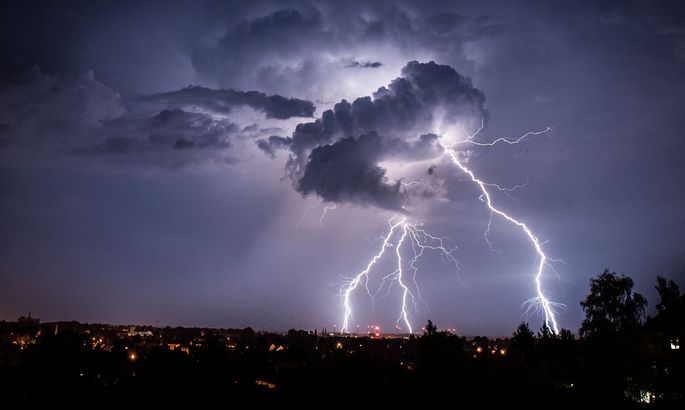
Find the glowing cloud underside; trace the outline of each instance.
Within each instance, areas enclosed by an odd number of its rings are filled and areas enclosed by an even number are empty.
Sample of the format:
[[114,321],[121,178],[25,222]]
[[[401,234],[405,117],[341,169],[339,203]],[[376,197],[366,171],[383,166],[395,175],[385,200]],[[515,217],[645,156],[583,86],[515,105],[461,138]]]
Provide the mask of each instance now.
[[[395,248],[396,267],[394,271],[382,277],[382,282],[375,294],[379,294],[383,288],[387,289],[385,295],[389,294],[391,285],[396,282],[401,289],[402,295],[400,312],[397,318],[398,330],[403,323],[409,333],[413,333],[409,315],[409,301],[417,309],[417,300],[421,297],[416,277],[417,269],[415,265],[426,249],[437,251],[459,270],[459,264],[452,254],[458,249],[445,246],[446,238],[432,236],[425,231],[420,223],[409,223],[406,216],[395,215],[388,220],[389,229],[386,235],[379,238],[382,242],[380,249],[363,270],[343,283],[340,289],[343,311],[342,333],[348,332],[352,313],[351,294],[362,285],[370,299],[375,300],[374,294],[369,288],[369,276],[376,265],[384,256],[391,247]],[[483,147],[490,147],[499,144],[518,144],[527,137],[550,132],[550,128],[536,132],[529,132],[515,139],[499,138],[491,142],[478,142],[473,139],[483,129],[482,125],[477,131],[463,139],[450,144],[441,145],[445,154],[481,191],[480,199],[487,207],[491,214],[484,234],[486,242],[491,246],[488,236],[493,215],[497,215],[520,229],[535,250],[537,260],[534,275],[536,296],[527,301],[529,308],[539,309],[544,315],[544,322],[554,333],[559,333],[555,309],[564,305],[549,300],[543,290],[542,279],[546,269],[549,265],[550,259],[544,252],[541,242],[528,225],[501,210],[495,206],[488,188],[493,188],[507,195],[514,189],[521,187],[503,188],[496,184],[488,183],[478,178],[465,164],[465,160],[459,157],[464,154],[456,148],[466,144]],[[404,248],[411,248],[410,258],[406,259],[401,256]],[[405,276],[408,271],[412,273],[410,287]]]

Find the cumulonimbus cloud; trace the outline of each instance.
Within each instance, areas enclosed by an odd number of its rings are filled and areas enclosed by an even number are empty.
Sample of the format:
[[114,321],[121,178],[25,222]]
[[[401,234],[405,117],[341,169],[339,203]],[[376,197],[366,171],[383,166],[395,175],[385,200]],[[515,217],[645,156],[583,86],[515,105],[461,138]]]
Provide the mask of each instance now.
[[364,14],[346,12],[345,4],[334,6],[323,4],[284,8],[236,22],[217,38],[193,49],[191,57],[193,67],[202,80],[224,87],[248,87],[266,92],[324,101],[336,101],[342,97],[350,99],[369,90],[365,85],[372,84],[374,88],[386,82],[407,61],[414,58],[435,59],[466,62],[463,47],[468,43],[501,35],[505,27],[498,19],[485,16],[473,18],[447,12],[425,16],[412,12],[411,8],[373,3],[366,5]]
[[401,75],[385,87],[381,87],[371,96],[357,98],[352,103],[342,100],[315,121],[299,124],[290,138],[274,136],[257,142],[260,148],[272,157],[277,149],[289,149],[289,157],[286,167],[296,190],[304,195],[316,194],[325,201],[354,203],[396,210],[401,208],[407,193],[401,189],[399,181],[389,181],[379,162],[393,157],[410,161],[440,155],[436,134],[431,134],[437,120],[457,123],[487,120],[484,94],[472,85],[471,81],[446,65],[411,61],[401,70]]

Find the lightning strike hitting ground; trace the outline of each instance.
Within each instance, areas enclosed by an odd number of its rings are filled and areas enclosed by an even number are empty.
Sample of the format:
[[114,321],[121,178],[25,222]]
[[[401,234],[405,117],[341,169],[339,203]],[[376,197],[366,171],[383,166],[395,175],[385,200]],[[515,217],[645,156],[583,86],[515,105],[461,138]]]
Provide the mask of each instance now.
[[456,166],[468,176],[479,188],[482,193],[480,198],[490,210],[490,217],[485,236],[489,244],[488,235],[493,214],[497,214],[523,231],[533,246],[537,255],[538,262],[534,277],[537,296],[527,301],[533,306],[539,307],[543,311],[546,325],[556,333],[560,333],[554,309],[564,305],[550,301],[545,295],[542,288],[542,277],[545,269],[548,265],[549,259],[544,252],[538,238],[527,225],[504,212],[493,205],[492,199],[487,187],[493,187],[498,190],[506,192],[508,190],[495,184],[490,184],[478,179],[472,171],[464,165],[464,162],[459,159],[459,151],[454,147],[466,143],[478,146],[487,147],[493,146],[499,143],[504,143],[512,145],[519,143],[529,136],[538,135],[550,132],[552,128],[548,127],[543,131],[529,132],[516,139],[500,138],[488,143],[477,142],[472,139],[481,132],[483,126],[481,122],[481,127],[474,133],[468,136],[465,140],[456,142],[448,147],[443,147],[445,152]]
[[[352,310],[350,298],[353,291],[363,282],[367,295],[374,301],[376,296],[385,288],[385,297],[390,293],[392,284],[396,282],[402,290],[401,308],[397,318],[398,331],[401,323],[405,325],[408,333],[414,333],[409,318],[409,302],[411,302],[415,310],[418,309],[418,303],[421,299],[420,292],[416,276],[418,269],[415,265],[426,249],[438,251],[443,256],[444,260],[454,265],[456,269],[460,270],[460,265],[453,255],[459,249],[455,247],[450,248],[444,243],[449,239],[431,235],[424,230],[422,223],[411,223],[407,221],[407,217],[396,213],[387,221],[390,227],[386,236],[381,236],[382,243],[381,248],[364,270],[345,282],[340,289],[344,313],[344,317],[341,332],[349,332],[349,324],[352,314]],[[391,247],[395,247],[396,269],[383,277],[380,285],[375,294],[371,293],[368,285],[370,273],[374,266],[383,256],[386,250]],[[407,242],[411,245],[411,256],[406,262],[403,258],[402,253],[403,249],[408,247]],[[408,268],[411,272],[412,287],[408,286],[405,275]]]
[[[396,267],[394,271],[382,277],[381,283],[375,295],[386,289],[385,296],[390,293],[392,284],[397,282],[402,290],[401,308],[397,320],[397,329],[402,321],[409,333],[413,332],[409,317],[408,301],[412,302],[414,309],[418,309],[417,299],[421,300],[420,292],[416,277],[418,269],[415,265],[426,249],[439,251],[442,256],[459,270],[460,265],[453,255],[457,248],[450,248],[445,245],[446,238],[432,236],[425,231],[420,223],[409,223],[406,216],[396,214],[387,221],[390,227],[386,236],[381,236],[382,243],[381,248],[368,264],[365,269],[343,283],[340,289],[343,308],[343,323],[341,329],[342,333],[349,332],[349,323],[352,316],[351,295],[362,282],[368,296],[374,301],[374,296],[369,289],[369,275],[376,264],[384,255],[389,247],[395,247]],[[524,233],[535,250],[537,258],[537,266],[534,276],[537,296],[528,300],[528,310],[538,308],[544,313],[545,324],[557,334],[559,330],[554,308],[564,307],[562,304],[553,302],[546,297],[542,285],[542,277],[551,260],[544,252],[540,240],[527,225],[494,206],[491,195],[487,188],[494,188],[513,200],[509,194],[514,190],[524,187],[527,183],[508,188],[481,180],[472,172],[458,156],[462,153],[455,148],[462,144],[468,144],[481,147],[491,147],[501,143],[512,145],[519,143],[528,137],[547,133],[551,131],[549,127],[542,131],[529,132],[518,138],[499,138],[489,142],[474,141],[475,136],[479,134],[483,128],[483,122],[475,133],[458,142],[443,146],[444,154],[479,187],[481,194],[479,198],[488,207],[490,214],[484,237],[490,248],[494,250],[489,239],[492,217],[496,214],[517,227]],[[411,245],[412,255],[406,263],[402,256],[403,245],[406,249],[407,237]],[[411,272],[413,287],[407,285],[405,274],[408,268]]]

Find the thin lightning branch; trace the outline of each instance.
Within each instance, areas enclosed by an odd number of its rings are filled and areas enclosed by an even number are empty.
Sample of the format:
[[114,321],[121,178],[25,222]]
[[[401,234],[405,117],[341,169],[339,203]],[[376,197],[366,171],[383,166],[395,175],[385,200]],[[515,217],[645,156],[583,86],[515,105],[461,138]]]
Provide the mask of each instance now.
[[336,204],[332,204],[334,205],[330,205],[324,206],[324,210],[323,210],[322,214],[319,219],[319,222],[322,228],[324,225],[323,221],[328,211],[336,209]]
[[315,204],[308,206],[303,213],[303,214],[296,224],[295,227],[294,232],[295,236],[299,236],[299,229],[301,225],[304,221],[306,217],[310,210],[317,206],[318,205]]
[[[490,240],[490,235],[492,223],[493,215],[493,214],[492,210],[489,214],[488,222],[483,234],[485,240],[489,247],[491,251],[497,253],[501,258],[502,256],[501,251],[495,248]],[[483,201],[483,197],[482,195],[478,198],[482,201]]]
[[[452,144],[450,148],[444,147],[444,152],[451,158],[452,162],[474,182],[477,184],[481,192],[481,201],[485,203],[489,209],[491,214],[497,214],[509,222],[520,228],[530,241],[536,252],[538,260],[538,264],[535,274],[535,282],[537,295],[538,296],[528,301],[529,306],[536,308],[540,308],[544,313],[545,319],[545,324],[552,329],[555,333],[559,333],[557,322],[554,309],[561,305],[550,301],[545,295],[542,288],[542,276],[545,268],[548,264],[548,258],[542,249],[542,245],[537,237],[526,224],[516,219],[494,206],[489,192],[486,188],[493,185],[488,184],[477,178],[473,172],[463,164],[458,157],[458,153],[454,147],[460,143],[468,143],[480,146],[493,146],[500,142],[511,144],[517,144],[529,136],[534,135],[539,135],[550,131],[549,126],[546,130],[537,132],[529,132],[516,139],[499,138],[489,143],[480,143],[473,141],[473,137],[482,130],[482,126],[473,134],[468,137],[463,141]],[[490,226],[489,222],[486,232],[489,232]]]
[[[317,204],[312,204],[307,207],[298,221],[295,226],[294,232],[296,236],[299,236],[299,231],[300,227],[304,221],[310,211],[314,208],[318,206]],[[319,224],[323,227],[325,227],[323,221],[328,212],[337,208],[337,206],[335,203],[331,205],[326,205],[323,207],[323,211],[319,219]]]
[[458,142],[454,144],[457,144],[463,142],[467,142],[471,144],[476,146],[487,147],[493,146],[501,142],[511,145],[514,145],[519,143],[525,139],[530,136],[534,136],[548,133],[553,130],[551,127],[547,127],[545,130],[539,131],[532,131],[525,134],[515,139],[503,137],[498,138],[490,142],[481,142],[473,141],[472,139],[475,134],[470,137],[464,141]]
[[410,230],[410,239],[413,253],[413,257],[409,261],[408,265],[412,272],[412,280],[416,289],[418,299],[425,304],[423,301],[418,283],[416,279],[418,268],[415,264],[417,261],[423,254],[425,247],[421,246],[421,244],[418,239],[414,230]]
[[[479,128],[472,134],[468,135],[466,139],[462,141],[458,141],[452,144],[453,150],[455,145],[464,143],[468,143],[472,145],[484,147],[490,147],[495,145],[499,143],[505,143],[510,145],[514,145],[520,143],[525,139],[530,136],[535,136],[544,134],[548,133],[552,131],[552,127],[547,127],[543,130],[539,131],[530,131],[521,136],[517,138],[513,138],[501,137],[494,140],[490,142],[482,142],[474,141],[475,136],[479,135],[484,127],[484,121],[485,120],[481,119],[481,124]],[[465,133],[468,134],[465,130],[464,128]]]
[[[449,239],[451,242],[451,239],[443,237],[437,237],[430,234],[423,229],[423,224],[420,223],[412,225],[410,231],[412,234],[412,241],[420,249],[420,253],[414,252],[414,256],[410,261],[409,265],[414,271],[414,278],[416,273],[417,269],[414,265],[422,255],[424,250],[427,249],[439,251],[443,260],[454,265],[458,274],[461,270],[461,267],[459,263],[456,259],[453,254],[459,250],[457,246],[450,248],[445,244],[445,240]],[[460,283],[461,281],[460,275],[458,276]]]
[[486,186],[494,188],[501,192],[510,199],[518,204],[518,200],[515,197],[511,196],[511,193],[517,190],[526,187],[530,181],[526,178],[526,182],[522,184],[518,184],[511,187],[503,187],[497,184],[491,183],[485,183]]

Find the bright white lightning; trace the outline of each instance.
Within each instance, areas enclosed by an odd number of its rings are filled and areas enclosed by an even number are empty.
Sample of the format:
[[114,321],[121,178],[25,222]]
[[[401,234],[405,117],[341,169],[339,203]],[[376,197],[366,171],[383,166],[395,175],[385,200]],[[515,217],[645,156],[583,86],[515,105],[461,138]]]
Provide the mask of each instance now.
[[[416,276],[418,269],[416,263],[426,249],[439,251],[445,260],[455,265],[458,271],[459,265],[453,254],[458,248],[449,248],[444,242],[448,239],[431,235],[424,230],[422,224],[408,222],[406,216],[395,215],[388,221],[390,228],[386,236],[381,236],[382,243],[381,248],[365,269],[344,283],[340,290],[344,313],[344,317],[341,332],[349,332],[349,322],[352,315],[352,311],[350,298],[353,291],[363,282],[368,295],[375,300],[368,287],[370,271],[383,256],[387,248],[394,247],[397,264],[395,270],[382,277],[381,283],[375,294],[378,295],[385,286],[386,288],[385,297],[389,294],[393,283],[397,282],[402,291],[401,306],[397,319],[397,327],[402,322],[410,334],[414,332],[409,318],[410,300],[415,310],[419,309],[417,299],[421,300],[420,292]],[[402,253],[403,249],[408,247],[408,242],[411,246],[412,253],[407,262],[403,257]],[[413,283],[413,291],[408,284],[405,275],[407,268],[411,271],[411,279]]]
[[368,287],[369,273],[378,260],[380,260],[388,247],[392,246],[390,241],[394,234],[397,227],[404,223],[404,219],[402,219],[398,222],[393,221],[397,216],[393,216],[389,221],[390,226],[390,230],[387,236],[381,236],[383,242],[380,250],[372,259],[363,271],[360,272],[347,282],[340,288],[340,294],[342,297],[344,314],[344,318],[341,330],[342,333],[349,332],[349,322],[352,312],[350,300],[350,295],[359,285],[363,278],[367,294],[373,299]]
[[482,123],[480,128],[473,134],[468,136],[465,140],[456,142],[449,147],[443,147],[445,152],[456,166],[468,176],[472,182],[477,184],[482,194],[480,198],[490,210],[490,217],[485,236],[489,245],[488,235],[493,212],[522,230],[533,246],[537,255],[538,262],[534,277],[537,296],[528,301],[533,306],[539,306],[545,315],[545,324],[555,332],[559,333],[554,308],[564,305],[550,301],[545,295],[542,288],[542,276],[549,259],[544,252],[538,238],[527,225],[504,212],[493,205],[492,199],[487,187],[494,187],[502,192],[507,190],[496,185],[487,183],[479,179],[459,158],[455,146],[461,143],[466,143],[478,146],[493,146],[501,142],[511,145],[521,143],[527,136],[544,134],[552,130],[548,127],[543,131],[529,132],[516,139],[499,138],[491,142],[485,143],[473,141],[473,139],[483,128]]
[[[375,300],[369,289],[369,274],[376,264],[384,255],[388,247],[395,247],[395,255],[397,262],[395,270],[383,277],[376,294],[377,296],[386,285],[385,297],[389,294],[393,283],[397,282],[402,290],[401,308],[397,320],[397,329],[402,321],[411,334],[412,328],[409,318],[408,301],[412,302],[414,309],[418,309],[417,299],[422,300],[416,277],[418,269],[415,265],[426,249],[439,251],[444,259],[454,264],[459,272],[460,265],[453,255],[457,248],[449,248],[444,244],[445,239],[428,234],[419,223],[409,223],[406,216],[395,215],[388,221],[390,228],[388,234],[377,239],[382,241],[381,248],[368,264],[365,269],[345,282],[340,289],[344,314],[341,333],[349,332],[349,323],[352,316],[351,295],[362,282],[368,296]],[[545,323],[554,333],[559,333],[555,309],[564,305],[552,301],[546,297],[542,287],[542,278],[546,268],[553,269],[549,262],[554,261],[544,253],[543,245],[527,224],[511,216],[495,206],[488,188],[494,189],[514,200],[510,193],[527,185],[528,182],[509,188],[481,180],[465,164],[459,157],[459,151],[455,148],[461,144],[468,144],[481,147],[491,147],[501,143],[512,145],[518,144],[528,137],[544,134],[551,131],[550,126],[542,131],[531,131],[517,138],[498,138],[490,142],[481,142],[473,140],[483,129],[483,122],[477,131],[462,140],[443,146],[444,154],[477,185],[481,193],[479,198],[488,207],[490,214],[484,237],[490,248],[494,250],[489,238],[493,214],[500,216],[521,230],[528,239],[535,250],[537,262],[534,278],[537,296],[526,301],[528,308],[526,312],[532,309],[539,309],[544,313]],[[407,242],[408,237],[413,254],[406,263],[402,256],[402,249]],[[412,271],[413,292],[405,280],[406,266]],[[420,182],[402,183],[405,187]],[[325,207],[322,219],[328,211]]]
[[407,305],[407,296],[410,295],[415,304],[414,296],[403,282],[403,267],[401,251],[401,247],[407,236],[407,224],[403,222],[403,231],[396,247],[396,252],[398,264],[397,272],[397,280],[400,286],[403,290],[401,311],[397,319],[397,325],[402,319],[407,327],[409,333],[412,333],[411,325],[408,318]]

